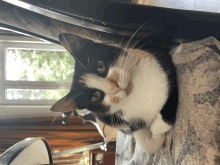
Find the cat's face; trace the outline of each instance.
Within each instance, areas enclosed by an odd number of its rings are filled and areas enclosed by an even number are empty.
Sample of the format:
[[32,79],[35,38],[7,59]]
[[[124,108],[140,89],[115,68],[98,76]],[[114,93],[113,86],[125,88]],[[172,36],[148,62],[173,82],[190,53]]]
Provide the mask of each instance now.
[[[64,112],[76,109],[87,109],[91,111],[99,113],[114,112],[121,109],[120,107],[124,100],[131,94],[133,89],[133,85],[131,79],[132,75],[132,71],[135,67],[139,61],[139,58],[134,58],[128,54],[130,54],[129,49],[125,50],[118,48],[101,44],[95,43],[92,41],[81,38],[74,35],[68,34],[64,34],[59,36],[60,41],[63,46],[67,49],[74,58],[76,62],[75,67],[72,86],[70,92],[56,103],[55,103],[51,109],[53,111],[60,112]],[[139,53],[140,57],[141,59],[141,53]]]

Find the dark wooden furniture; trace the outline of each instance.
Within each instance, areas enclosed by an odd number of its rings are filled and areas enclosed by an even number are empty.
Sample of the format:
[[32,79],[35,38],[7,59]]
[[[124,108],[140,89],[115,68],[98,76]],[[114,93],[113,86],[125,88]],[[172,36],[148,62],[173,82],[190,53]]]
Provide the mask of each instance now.
[[53,118],[22,118],[10,120],[0,120],[0,154],[13,145],[18,142],[28,137],[44,137],[49,143],[51,147],[52,151],[68,149],[79,147],[96,143],[103,142],[103,139],[99,133],[94,125],[89,123],[83,125],[81,119],[71,116],[66,125],[61,124],[61,117],[58,117],[52,125],[51,125]]
[[220,13],[213,13],[194,11],[173,9],[150,6],[145,6],[107,0],[102,1],[98,0],[86,0],[80,1],[64,0],[55,0],[51,1],[45,0],[17,0],[13,1],[5,0],[0,2],[0,27],[3,27],[17,31],[59,44],[58,35],[62,33],[70,33],[79,35],[86,38],[90,38],[93,40],[114,44],[112,43],[126,43],[133,34],[141,27],[140,33],[138,32],[136,36],[147,36],[148,40],[167,44],[171,44],[197,40],[210,36],[214,36],[218,39],[220,38],[220,34],[218,32],[220,28]]
[[110,147],[109,146],[107,151],[104,151],[100,149],[92,150],[91,153],[90,159],[91,165],[99,165],[97,161],[96,160],[96,155],[100,153],[103,153],[103,156],[102,165],[114,165],[115,163],[115,159],[116,147],[116,143],[112,143],[114,144]]

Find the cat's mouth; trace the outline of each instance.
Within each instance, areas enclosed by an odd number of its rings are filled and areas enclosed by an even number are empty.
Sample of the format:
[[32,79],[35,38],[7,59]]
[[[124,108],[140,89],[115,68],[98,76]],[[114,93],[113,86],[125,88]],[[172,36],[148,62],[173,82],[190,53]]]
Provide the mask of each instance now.
[[108,81],[105,85],[107,92],[107,94],[112,95],[110,96],[118,95],[116,94],[122,91],[125,91],[127,97],[128,96],[131,94],[131,93],[133,89],[133,85],[131,81],[129,81],[127,87],[124,89],[121,88],[116,81],[109,79],[108,80]]
[[130,80],[128,84],[128,85],[125,90],[127,96],[129,96],[131,93],[133,89],[133,84]]
[[124,69],[123,69],[119,71],[121,72],[117,71],[119,70],[114,70],[110,71],[109,75],[106,79],[105,87],[107,91],[107,94],[112,95],[116,95],[122,91],[128,96],[130,95],[133,89],[133,85],[130,79],[130,77]]
[[123,89],[119,86],[117,82],[110,80],[108,80],[108,82],[105,87],[106,87],[107,95],[109,95],[110,99],[110,103],[117,104],[121,103],[122,100],[131,94],[133,89],[133,85],[131,81],[129,82],[128,83],[127,87],[124,89]]

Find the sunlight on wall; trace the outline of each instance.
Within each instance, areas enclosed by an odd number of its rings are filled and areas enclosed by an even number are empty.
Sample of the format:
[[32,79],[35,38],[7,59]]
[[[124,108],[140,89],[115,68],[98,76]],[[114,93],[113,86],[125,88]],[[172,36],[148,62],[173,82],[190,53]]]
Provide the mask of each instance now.
[[131,0],[132,3],[136,3],[146,5],[162,7],[173,8],[177,9],[194,10],[201,11],[216,12],[220,13],[220,1],[218,0]]

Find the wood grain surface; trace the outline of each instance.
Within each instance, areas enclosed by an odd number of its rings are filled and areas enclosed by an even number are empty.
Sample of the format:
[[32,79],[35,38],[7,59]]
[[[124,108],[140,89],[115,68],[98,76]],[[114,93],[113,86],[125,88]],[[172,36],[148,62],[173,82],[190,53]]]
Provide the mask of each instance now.
[[47,139],[51,147],[52,151],[57,150],[69,149],[79,147],[96,143],[104,141],[94,125],[90,123],[83,125],[81,119],[71,116],[68,120],[66,125],[61,124],[61,117],[58,117],[52,125],[51,125],[53,118],[21,118],[10,120],[0,120],[0,153],[3,153],[7,149],[16,143],[28,137],[43,137]]

